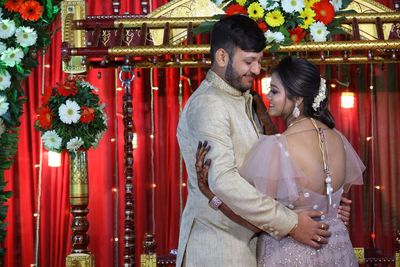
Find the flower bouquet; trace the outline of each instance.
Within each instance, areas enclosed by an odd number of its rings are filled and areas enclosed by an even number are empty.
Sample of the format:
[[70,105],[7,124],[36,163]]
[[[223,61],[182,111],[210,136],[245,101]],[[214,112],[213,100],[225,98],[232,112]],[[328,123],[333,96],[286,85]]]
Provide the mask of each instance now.
[[[305,41],[326,42],[331,35],[346,33],[339,27],[344,18],[339,16],[353,11],[344,10],[349,4],[351,0],[221,0],[214,0],[212,1],[224,10],[226,15],[242,14],[248,16],[256,21],[265,34],[268,44],[272,45],[271,50],[276,50],[281,45],[288,45]],[[211,23],[206,23],[203,27],[209,27]],[[200,29],[199,32],[205,32]]]
[[62,84],[57,84],[54,88],[50,88],[46,90],[42,100],[42,104],[37,111],[37,118],[35,126],[38,130],[42,132],[42,138],[45,148],[50,151],[61,152],[67,150],[71,155],[78,150],[87,150],[92,147],[96,148],[100,139],[107,128],[106,116],[104,109],[105,105],[100,102],[97,92],[97,88],[82,80],[75,78],[69,78]]

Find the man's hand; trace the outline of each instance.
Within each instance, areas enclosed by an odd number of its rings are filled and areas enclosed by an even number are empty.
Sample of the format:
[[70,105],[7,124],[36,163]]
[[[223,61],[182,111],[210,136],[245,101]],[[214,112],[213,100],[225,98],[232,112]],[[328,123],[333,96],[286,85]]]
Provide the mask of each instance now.
[[298,224],[295,228],[290,234],[291,237],[297,241],[317,249],[321,247],[321,244],[325,244],[328,242],[327,238],[331,235],[327,230],[329,226],[324,223],[318,222],[312,219],[314,217],[318,217],[322,215],[322,213],[317,211],[305,211],[298,214]]
[[348,225],[350,220],[351,209],[351,205],[352,201],[349,199],[343,196],[342,196],[340,205],[338,209],[338,213],[339,217],[343,222],[346,225]]

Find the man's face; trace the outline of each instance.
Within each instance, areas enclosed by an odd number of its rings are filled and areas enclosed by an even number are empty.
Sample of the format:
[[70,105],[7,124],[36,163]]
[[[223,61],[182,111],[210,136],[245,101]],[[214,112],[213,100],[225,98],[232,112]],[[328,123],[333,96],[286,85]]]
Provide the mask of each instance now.
[[233,52],[229,59],[225,74],[225,79],[228,84],[237,89],[244,92],[252,88],[253,82],[256,77],[260,74],[261,66],[261,60],[264,52],[248,52],[244,51],[239,48],[234,48]]

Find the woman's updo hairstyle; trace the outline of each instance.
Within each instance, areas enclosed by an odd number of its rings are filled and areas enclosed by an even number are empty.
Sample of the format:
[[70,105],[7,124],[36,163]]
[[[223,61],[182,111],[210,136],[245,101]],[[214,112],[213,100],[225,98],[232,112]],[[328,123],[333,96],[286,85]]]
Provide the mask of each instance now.
[[304,116],[314,118],[322,122],[330,128],[334,128],[335,124],[333,117],[328,109],[328,101],[327,97],[319,103],[317,110],[312,109],[315,98],[320,93],[321,80],[320,73],[316,66],[302,58],[293,58],[289,56],[284,58],[280,62],[271,72],[278,74],[280,78],[288,98],[294,102],[295,97],[303,97],[304,111]]

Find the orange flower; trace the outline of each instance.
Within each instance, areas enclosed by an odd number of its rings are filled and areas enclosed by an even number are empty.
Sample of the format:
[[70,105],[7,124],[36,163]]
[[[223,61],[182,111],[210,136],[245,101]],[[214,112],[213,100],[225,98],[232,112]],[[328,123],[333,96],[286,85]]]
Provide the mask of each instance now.
[[312,8],[316,14],[314,18],[315,20],[320,21],[326,25],[327,25],[333,21],[335,14],[334,8],[332,4],[327,0],[322,0],[322,1],[315,3]]
[[34,0],[28,0],[21,5],[19,12],[24,20],[37,21],[40,17],[41,16],[43,11],[43,7],[40,4],[40,3]]
[[231,4],[231,5],[227,7],[225,12],[226,12],[227,15],[246,14],[245,15],[249,14],[247,13],[247,9],[239,4]]
[[18,12],[23,2],[23,0],[7,0],[7,1],[4,6],[8,11],[13,12]]
[[94,114],[95,112],[93,108],[85,107],[87,106],[82,106],[81,109],[82,110],[80,120],[83,123],[87,124],[93,121],[95,114]]
[[299,42],[304,38],[306,33],[301,27],[298,26],[292,30],[288,30],[290,37],[294,43],[298,43]]
[[267,25],[264,21],[260,20],[258,22],[258,27],[264,32],[266,32],[268,30],[268,26]]
[[38,122],[37,120],[39,127],[40,127],[47,130],[51,128],[53,116],[52,116],[50,108],[47,106],[43,106],[39,108],[37,112]]

